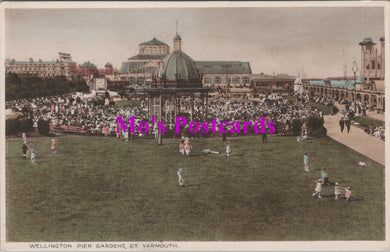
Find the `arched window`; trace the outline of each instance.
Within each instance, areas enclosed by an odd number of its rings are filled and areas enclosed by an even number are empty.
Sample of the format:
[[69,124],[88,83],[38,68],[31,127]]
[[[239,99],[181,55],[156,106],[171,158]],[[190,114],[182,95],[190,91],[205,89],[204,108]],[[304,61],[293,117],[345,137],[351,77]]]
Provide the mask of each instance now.
[[231,84],[231,77],[226,77],[226,82],[227,84]]
[[379,63],[378,62],[377,67],[378,70],[382,68],[381,67]]
[[221,84],[222,82],[222,78],[218,76],[216,77],[215,78],[215,83],[217,84]]
[[375,69],[375,62],[376,61],[372,60],[371,65],[372,65],[371,69]]
[[370,65],[368,64],[366,67],[367,71],[368,70],[370,69]]

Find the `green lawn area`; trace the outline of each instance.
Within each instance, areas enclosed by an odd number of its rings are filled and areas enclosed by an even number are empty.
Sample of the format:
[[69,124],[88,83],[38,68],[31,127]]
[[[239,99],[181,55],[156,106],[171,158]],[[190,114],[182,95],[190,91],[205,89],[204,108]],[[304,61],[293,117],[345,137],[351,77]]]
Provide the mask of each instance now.
[[[260,144],[261,136],[230,138],[233,156],[228,158],[224,155],[201,155],[200,151],[208,147],[212,150],[224,151],[221,138],[205,139],[195,139],[193,155],[187,158],[180,155],[178,139],[164,139],[165,144],[158,147],[155,140],[137,140],[127,143],[116,138],[68,136],[58,138],[58,154],[50,154],[50,137],[31,138],[31,143],[38,152],[38,163],[34,165],[21,157],[21,140],[8,139],[7,170],[9,182],[8,242],[54,241],[238,241],[313,240],[383,240],[385,236],[384,229],[384,167],[375,163],[328,138],[308,140],[298,144],[295,137],[285,137],[269,136],[269,144]],[[314,179],[319,178],[321,167],[326,167],[333,182],[338,181],[342,187],[352,186],[353,201],[333,200],[334,186],[325,186],[322,199],[313,198],[311,194],[315,186]],[[304,173],[303,152],[309,152],[312,172]],[[179,167],[184,169],[186,187],[179,187],[176,173]],[[358,161],[366,161],[369,167],[358,167]]]
[[139,100],[135,100],[131,99],[132,100],[122,100],[115,103],[116,106],[123,107],[131,107],[136,106],[140,104],[140,101]]
[[334,106],[327,106],[319,104],[313,103],[311,103],[311,107],[317,109],[318,111],[322,111],[325,115],[329,115],[332,114],[332,107]]
[[368,117],[359,116],[354,118],[353,117],[353,121],[357,122],[362,126],[367,127],[374,124],[374,125],[379,126],[384,126],[384,122],[382,121],[373,119]]

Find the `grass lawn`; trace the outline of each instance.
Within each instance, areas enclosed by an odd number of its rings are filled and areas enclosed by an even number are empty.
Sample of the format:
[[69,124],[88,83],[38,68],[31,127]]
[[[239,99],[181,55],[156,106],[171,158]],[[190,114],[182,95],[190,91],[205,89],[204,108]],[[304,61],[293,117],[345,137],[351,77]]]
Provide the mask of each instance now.
[[353,121],[357,122],[362,126],[367,127],[374,124],[376,126],[384,126],[384,122],[382,121],[373,119],[368,117],[359,116],[354,118],[353,117]]
[[333,106],[327,106],[319,104],[313,103],[311,103],[311,107],[317,109],[318,111],[322,111],[325,115],[329,115],[332,114],[332,110]]
[[121,107],[130,107],[137,106],[139,105],[141,101],[137,100],[122,100],[117,102],[116,101],[115,105]]
[[[384,167],[375,163],[327,138],[309,140],[299,144],[294,137],[269,136],[269,144],[260,144],[261,136],[230,138],[233,156],[228,158],[224,155],[201,155],[200,151],[208,147],[212,150],[223,151],[221,138],[193,140],[193,156],[183,157],[179,154],[179,139],[164,139],[165,144],[159,147],[154,140],[135,140],[128,143],[114,138],[67,136],[58,138],[58,154],[50,155],[50,138],[44,137],[31,138],[31,144],[38,152],[38,163],[34,165],[21,158],[21,140],[8,139],[7,170],[9,179],[8,212],[8,242],[48,241],[212,241],[323,240],[384,240]],[[322,199],[313,198],[311,194],[315,186],[314,179],[319,178],[321,167],[326,167],[332,182],[338,181],[342,188],[351,185],[353,201],[334,200],[334,186],[325,186]],[[303,152],[309,152],[312,172],[304,173]],[[179,167],[184,168],[185,187],[179,187],[176,173]],[[368,162],[368,167],[356,166],[359,161]]]

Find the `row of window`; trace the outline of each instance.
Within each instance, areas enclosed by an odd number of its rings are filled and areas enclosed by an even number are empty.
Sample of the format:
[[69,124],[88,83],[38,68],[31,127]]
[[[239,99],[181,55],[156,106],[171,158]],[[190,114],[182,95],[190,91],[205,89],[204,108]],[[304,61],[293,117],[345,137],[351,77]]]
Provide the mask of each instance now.
[[167,48],[157,47],[147,47],[145,48],[144,48],[140,50],[140,54],[167,54],[168,52],[167,53]]
[[138,68],[143,66],[149,62],[146,61],[144,62],[129,62],[129,67],[130,71],[133,70],[137,69]]
[[[228,77],[224,78],[226,84],[248,84],[250,83],[250,79],[249,77],[245,77],[241,78],[240,76],[235,76],[237,77]],[[223,79],[221,77],[217,76],[218,77],[205,77],[204,79],[204,83],[207,84],[211,84],[213,83],[217,84],[221,84]],[[214,79],[214,82],[213,81]]]
[[52,67],[54,66],[44,67],[24,67],[18,66],[20,67],[8,67],[8,69],[10,69],[14,71],[21,71],[25,70],[24,71],[28,70],[33,71],[37,71],[50,70],[57,69],[59,68],[63,70],[64,69],[66,68],[63,66],[59,67],[59,66]]
[[[367,64],[366,67],[367,70],[372,69],[375,69],[375,64],[376,66],[375,61],[376,60],[372,60],[371,64]],[[377,64],[377,69],[380,70],[381,68],[381,66],[378,62]],[[371,65],[371,68],[370,67]]]
[[157,67],[146,67],[138,69],[137,69],[135,73],[156,73],[157,71]]

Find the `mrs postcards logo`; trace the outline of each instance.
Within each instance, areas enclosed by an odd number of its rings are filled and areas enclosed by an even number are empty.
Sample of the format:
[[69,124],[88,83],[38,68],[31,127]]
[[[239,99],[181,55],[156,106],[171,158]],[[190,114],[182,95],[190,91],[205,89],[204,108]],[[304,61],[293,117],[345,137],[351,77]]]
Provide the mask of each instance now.
[[[253,131],[258,134],[264,133],[273,134],[275,131],[275,121],[266,121],[266,117],[260,117],[260,121],[253,122],[247,121],[242,122],[236,121],[231,122],[223,121],[219,122],[214,118],[211,122],[203,121],[204,122],[191,121],[189,124],[188,121],[185,117],[175,117],[175,129],[174,133],[178,134],[182,133],[181,131],[182,127],[187,127],[191,133],[196,133],[200,132],[205,134],[210,132],[210,129],[214,133],[229,133],[229,131],[232,133],[248,133],[248,128],[253,127]],[[160,120],[156,125],[156,121],[155,117],[152,117],[152,125],[151,127],[147,121],[141,121],[138,125],[138,131],[144,134],[148,133],[150,129],[154,129],[155,125],[158,133],[162,134],[166,132],[166,122]],[[119,133],[129,131],[129,133],[136,133],[136,124],[135,119],[137,118],[133,116],[128,119],[126,124],[121,116],[117,116],[117,128],[116,133]]]

